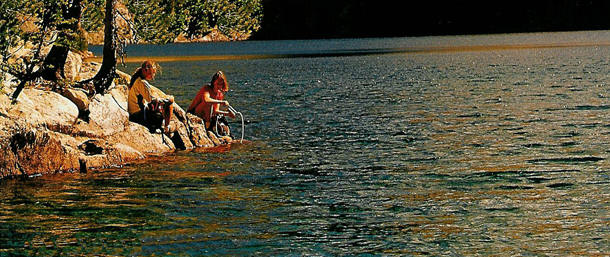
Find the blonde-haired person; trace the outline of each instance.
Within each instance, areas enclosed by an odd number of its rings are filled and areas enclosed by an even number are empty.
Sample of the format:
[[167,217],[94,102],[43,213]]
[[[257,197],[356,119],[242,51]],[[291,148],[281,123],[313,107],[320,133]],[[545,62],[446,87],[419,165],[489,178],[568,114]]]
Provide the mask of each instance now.
[[[221,110],[219,106],[223,105],[227,106],[229,105],[228,101],[224,100],[224,95],[229,89],[229,84],[225,75],[222,71],[219,71],[214,74],[210,83],[203,86],[201,88],[193,100],[187,111],[203,119],[205,123],[205,126],[208,131],[217,131],[216,137],[220,137],[226,141],[230,142],[231,139],[228,135],[230,134],[226,120],[224,116],[235,118],[235,116],[232,112]],[[218,131],[216,127],[220,127],[222,131]]]
[[153,97],[151,87],[149,81],[154,79],[157,69],[157,64],[153,61],[147,60],[142,63],[141,67],[136,70],[132,76],[129,86],[128,101],[128,106],[129,120],[143,125],[150,129],[153,133],[157,128],[161,128],[161,123],[165,120],[164,130],[165,134],[169,133],[169,125],[173,111],[173,106],[174,100],[172,96],[167,99],[158,99]]

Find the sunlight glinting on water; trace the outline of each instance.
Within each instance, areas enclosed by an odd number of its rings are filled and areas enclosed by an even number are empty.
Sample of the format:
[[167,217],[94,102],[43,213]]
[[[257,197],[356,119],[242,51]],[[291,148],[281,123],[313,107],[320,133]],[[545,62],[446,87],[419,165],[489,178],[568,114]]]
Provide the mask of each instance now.
[[[80,254],[87,255],[339,255],[362,254],[385,255],[566,255],[591,256],[609,254],[608,211],[610,207],[608,121],[609,100],[607,88],[609,32],[588,32],[444,37],[274,42],[272,51],[259,41],[230,44],[147,46],[133,49],[134,57],[122,70],[130,74],[138,65],[143,52],[165,53],[150,57],[162,62],[163,73],[152,83],[176,97],[176,103],[186,108],[202,84],[207,83],[216,70],[224,70],[232,87],[226,99],[246,117],[245,136],[251,142],[228,147],[179,152],[122,168],[79,174],[65,174],[15,181],[0,181],[0,242],[0,251],[28,255]],[[231,124],[235,134],[241,134],[241,123],[235,119]]]

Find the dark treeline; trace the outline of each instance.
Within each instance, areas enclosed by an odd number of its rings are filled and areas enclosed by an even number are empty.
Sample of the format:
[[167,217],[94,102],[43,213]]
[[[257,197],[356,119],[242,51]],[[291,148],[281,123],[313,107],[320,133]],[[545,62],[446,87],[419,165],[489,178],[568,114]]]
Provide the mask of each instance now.
[[263,0],[263,9],[264,15],[261,29],[253,35],[253,39],[292,39],[315,38],[372,37],[471,34],[554,31],[610,29],[610,1],[602,0],[541,0],[483,1],[479,0],[469,1],[451,1],[429,0],[425,1],[363,0]]

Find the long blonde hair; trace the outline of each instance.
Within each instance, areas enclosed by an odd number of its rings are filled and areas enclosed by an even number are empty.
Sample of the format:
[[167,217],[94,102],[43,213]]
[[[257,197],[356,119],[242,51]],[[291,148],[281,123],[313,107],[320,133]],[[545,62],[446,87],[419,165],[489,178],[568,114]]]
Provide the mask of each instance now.
[[153,68],[156,70],[160,71],[160,65],[154,61],[152,60],[147,60],[142,63],[141,67],[137,68],[132,76],[129,84],[129,88],[131,88],[137,79],[139,78],[143,79],[144,77],[142,73],[143,68],[144,69],[148,69]]

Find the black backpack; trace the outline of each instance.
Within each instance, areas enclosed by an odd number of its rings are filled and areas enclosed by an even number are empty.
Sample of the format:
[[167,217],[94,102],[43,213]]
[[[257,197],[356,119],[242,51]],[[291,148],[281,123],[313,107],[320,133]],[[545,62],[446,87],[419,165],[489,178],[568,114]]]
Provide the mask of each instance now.
[[164,106],[164,102],[154,99],[148,104],[146,111],[146,120],[147,126],[151,132],[155,132],[157,129],[161,129],[162,131],[164,118],[162,111]]

